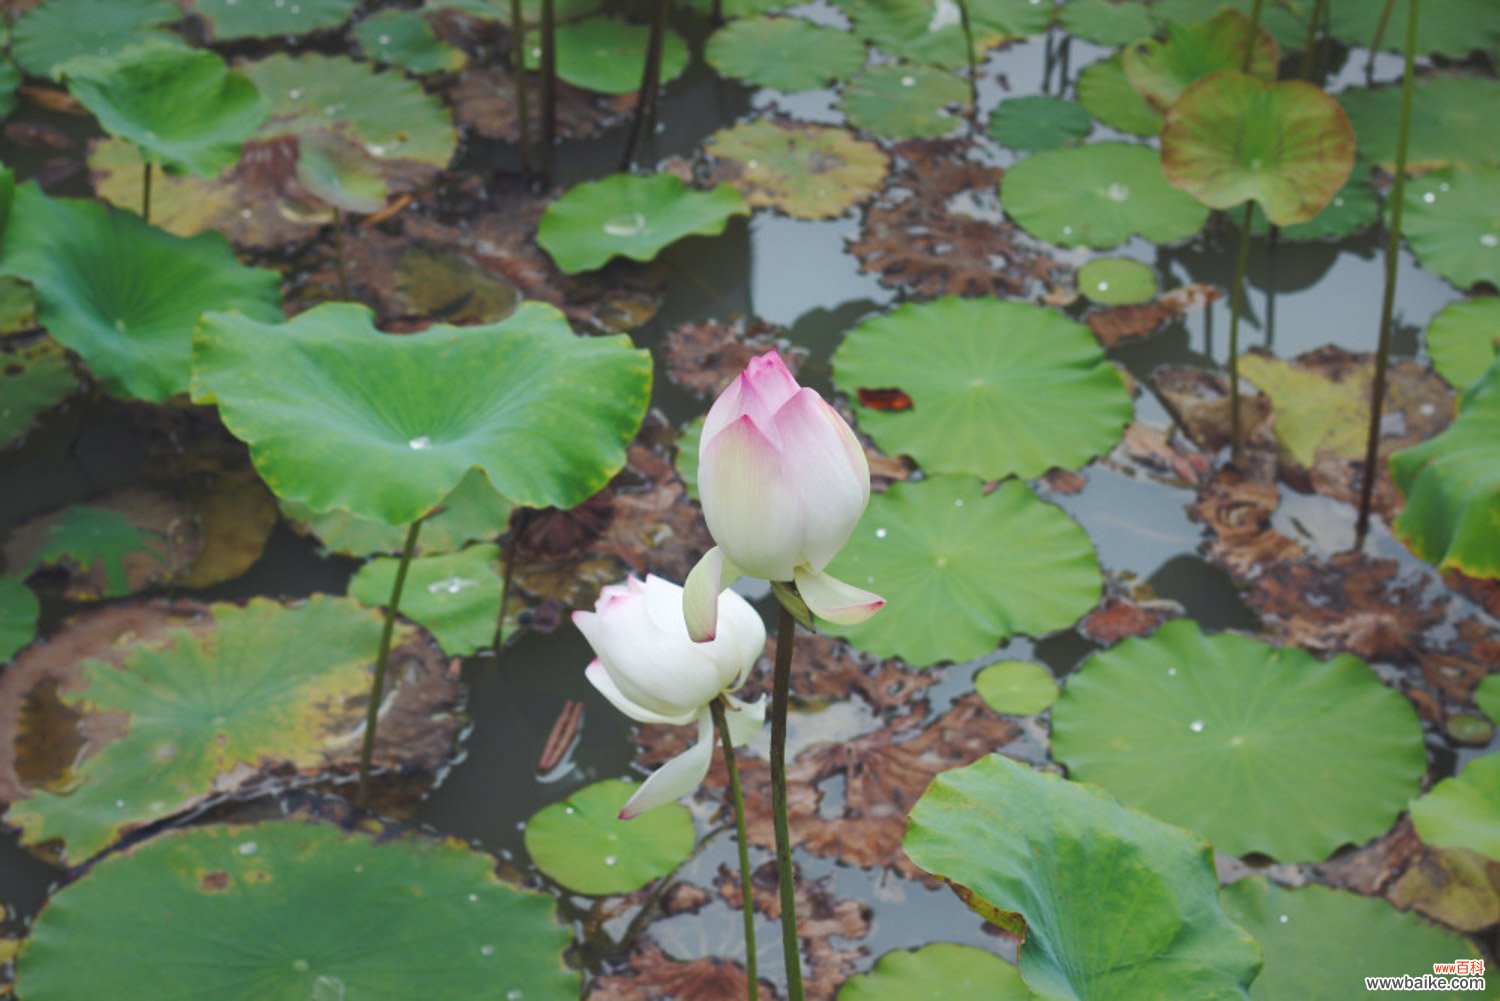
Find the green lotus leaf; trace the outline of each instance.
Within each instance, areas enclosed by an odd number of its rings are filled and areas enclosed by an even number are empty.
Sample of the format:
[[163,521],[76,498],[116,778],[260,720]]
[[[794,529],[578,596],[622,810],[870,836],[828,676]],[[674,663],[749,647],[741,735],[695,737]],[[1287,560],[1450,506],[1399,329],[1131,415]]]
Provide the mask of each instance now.
[[1310,998],[1340,998],[1361,992],[1367,976],[1404,976],[1430,972],[1434,963],[1478,955],[1467,939],[1429,924],[1414,914],[1397,911],[1385,901],[1312,884],[1295,890],[1280,887],[1261,877],[1247,877],[1222,888],[1220,896],[1225,913],[1257,938],[1266,955],[1266,966],[1251,988],[1251,997],[1259,1001],[1305,1001]]
[[[1347,183],[1320,212],[1309,221],[1279,228],[1278,239],[1289,242],[1337,240],[1368,229],[1380,220],[1381,204],[1365,171],[1356,169]],[[1269,233],[1270,225],[1263,210],[1258,203],[1252,205],[1252,233],[1259,236]]]
[[660,173],[645,177],[621,173],[575,186],[546,207],[536,238],[562,271],[570,274],[596,269],[617,255],[648,262],[667,246],[688,235],[717,235],[722,233],[730,218],[750,213],[739,191],[724,183],[707,192],[692,189],[672,174]]
[[415,74],[450,73],[463,69],[467,63],[467,56],[462,50],[452,47],[437,36],[423,10],[386,9],[375,12],[355,25],[352,33],[364,53],[375,61],[400,68]]
[[1033,996],[1022,981],[1016,967],[990,952],[973,946],[945,943],[935,943],[913,950],[896,950],[881,957],[870,972],[850,977],[839,989],[836,1001],[929,1001],[933,998],[960,997],[968,1001],[1029,1001]]
[[85,503],[72,505],[24,522],[10,533],[3,550],[8,568],[24,578],[43,568],[62,571],[64,583],[52,585],[73,600],[88,601],[134,594],[170,580],[192,563],[199,549],[196,529],[187,510],[163,495],[141,489],[131,488]]
[[1123,305],[1144,303],[1155,299],[1158,291],[1155,273],[1149,266],[1135,260],[1126,258],[1099,258],[1090,261],[1078,270],[1078,290],[1092,301],[1107,305]]
[[[727,19],[750,17],[797,5],[794,0],[719,0],[718,6],[723,17]],[[714,0],[681,0],[676,6],[705,15],[711,14],[715,4]],[[537,2],[537,0],[526,0],[526,2]]]
[[1324,371],[1259,353],[1248,353],[1239,359],[1240,374],[1271,401],[1275,417],[1274,427],[1278,446],[1295,464],[1311,469],[1320,455],[1329,454],[1348,460],[1362,459],[1366,446],[1372,371],[1368,369],[1351,378],[1332,380]]
[[[1111,999],[1176,998],[1212,1001],[1243,999],[1262,962],[1254,940],[1221,911],[1212,855],[1207,844],[1183,831],[1125,807],[1103,792],[993,754],[969,766],[939,774],[912,810],[903,848],[920,868],[963,888],[964,899],[979,898],[982,914],[1025,919],[1018,966],[1023,980],[1039,997],[1088,1001]],[[1128,915],[1128,920],[1101,920],[1101,915]]]
[[[1412,87],[1412,108],[1407,155],[1407,170],[1422,171],[1448,166],[1471,167],[1500,165],[1500,139],[1489,126],[1491,111],[1500,101],[1500,81],[1479,77],[1436,76],[1415,78]],[[1345,90],[1337,96],[1357,133],[1360,156],[1388,171],[1394,171],[1400,114],[1401,89],[1398,85]]]
[[14,109],[16,101],[16,92],[21,82],[21,75],[14,65],[7,59],[0,58],[0,117],[8,116]]
[[158,28],[164,24],[180,20],[182,12],[171,0],[48,0],[35,6],[16,21],[12,30],[11,52],[22,69],[32,75],[50,77],[61,64],[80,56],[108,56],[128,46],[149,40],[181,44],[181,38]]
[[1155,23],[1146,4],[1129,0],[1068,0],[1059,13],[1059,23],[1068,34],[1105,47],[1121,46],[1154,33]]
[[1033,95],[1010,98],[1002,102],[991,115],[989,129],[991,137],[1009,148],[1025,151],[1039,151],[1057,149],[1085,138],[1094,126],[1088,111],[1079,104],[1044,95]]
[[290,37],[339,26],[349,17],[358,0],[284,0],[280,3],[261,0],[188,0],[188,6],[206,21],[211,38],[220,41],[250,38]]
[[1028,661],[1004,660],[983,668],[975,677],[976,689],[987,704],[997,712],[1010,715],[1034,715],[1052,707],[1058,696],[1058,686],[1050,670],[1044,665]]
[[931,302],[908,304],[858,325],[833,355],[834,384],[853,399],[861,389],[900,388],[913,403],[907,410],[857,409],[859,426],[888,454],[911,456],[927,473],[969,473],[991,481],[1010,475],[1037,477],[1052,467],[1079,468],[1117,443],[1134,410],[1118,370],[1106,360],[1097,340],[1087,327],[1046,308],[1002,300],[948,297]]
[[1482,282],[1500,286],[1500,169],[1487,167],[1464,172],[1450,167],[1408,181],[1404,195],[1403,233],[1420,264],[1463,289]]
[[[840,4],[852,18],[855,32],[900,60],[956,69],[967,66],[960,10],[955,0],[840,0]],[[1005,41],[1046,32],[1054,15],[1054,5],[1028,0],[969,0],[968,7],[976,55],[982,60],[985,52]]]
[[958,127],[963,121],[962,114],[949,109],[967,106],[970,97],[968,85],[959,77],[943,69],[897,64],[873,66],[850,80],[839,102],[850,124],[861,130],[887,138],[902,139],[941,136]]
[[457,135],[446,108],[415,81],[397,72],[376,72],[370,65],[345,58],[310,54],[295,56],[279,54],[240,67],[272,103],[271,115],[258,134],[261,139],[334,130],[359,143],[377,161],[410,161],[435,167],[446,167],[457,145]]
[[1025,484],[1012,478],[987,495],[979,479],[938,474],[919,482],[898,483],[874,497],[849,542],[828,569],[834,576],[881,594],[888,602],[878,615],[860,625],[827,627],[860,648],[884,657],[899,656],[916,666],[969,659],[989,651],[1014,634],[1040,635],[1069,627],[1097,602],[1102,584],[1097,559],[1086,532],[1060,509],[1039,499]]
[[1151,136],[1159,133],[1165,121],[1164,115],[1145,101],[1130,83],[1125,74],[1122,57],[1118,53],[1108,58],[1090,64],[1079,73],[1076,83],[1076,93],[1080,104],[1102,123],[1121,132],[1142,136]]
[[[244,605],[209,605],[203,617],[126,648],[115,663],[90,659],[77,666],[79,681],[58,694],[65,707],[86,720],[114,719],[109,728],[120,735],[76,760],[61,787],[39,786],[11,804],[5,822],[20,829],[22,843],[33,846],[58,838],[72,864],[91,859],[124,833],[200,806],[213,795],[229,791],[264,767],[282,765],[318,772],[340,748],[347,767],[356,751],[383,615],[347,600],[318,595],[291,609],[261,598]],[[14,690],[7,697],[24,703],[6,711],[25,714],[32,701]],[[396,645],[416,641],[414,628],[400,626]]]
[[707,61],[721,75],[785,92],[817,89],[852,75],[865,65],[866,45],[852,34],[794,17],[758,17],[732,21],[709,38],[705,54]]
[[1300,50],[1305,42],[1309,10],[1296,0],[1151,0],[1149,11],[1161,27],[1173,23],[1197,23],[1213,12],[1229,6],[1248,16],[1259,8],[1260,27],[1274,39],[1283,51]]
[[112,57],[84,57],[69,61],[63,68],[70,93],[95,115],[106,132],[134,143],[148,160],[171,172],[186,172],[210,178],[238,162],[243,142],[259,128],[268,114],[269,104],[248,77],[230,70],[214,52],[172,45],[152,44],[131,47]]
[[681,436],[676,443],[675,467],[684,484],[687,496],[695,501],[699,499],[697,487],[697,476],[699,465],[699,454],[702,432],[705,422],[705,416],[699,416],[688,423],[684,428]]
[[578,998],[582,978],[562,960],[572,940],[572,930],[558,923],[552,898],[502,882],[495,874],[496,860],[453,839],[381,836],[293,818],[243,826],[204,826],[168,832],[101,861],[85,876],[55,893],[35,921],[18,963],[17,982],[29,997],[77,1001],[115,996],[121,983],[149,984],[151,1001],[332,1001],[383,998],[459,1001],[524,997],[528,1001],[567,1001]]
[[[1488,0],[1426,0],[1420,7],[1416,50],[1420,54],[1436,54],[1459,59],[1473,51],[1500,45],[1500,9]],[[1328,30],[1333,37],[1351,46],[1368,47],[1373,43],[1384,3],[1371,4],[1361,0],[1331,0]],[[1408,0],[1395,0],[1381,44],[1382,49],[1399,51],[1403,48],[1409,13]]]
[[[557,73],[562,80],[582,89],[607,94],[634,94],[640,87],[650,27],[607,16],[596,16],[557,25],[555,34]],[[664,37],[661,58],[661,82],[665,84],[677,78],[686,68],[689,57],[688,45],[676,31],[669,30]]]
[[1405,507],[1392,525],[1394,532],[1420,557],[1444,570],[1457,570],[1476,578],[1500,578],[1500,361],[1496,362],[1465,394],[1456,421],[1435,438],[1390,456],[1390,472],[1405,501]]
[[1493,721],[1500,720],[1500,674],[1491,674],[1482,681],[1476,688],[1473,695],[1473,700],[1478,708],[1488,716]]
[[[432,633],[449,656],[467,656],[494,643],[504,579],[494,569],[500,554],[496,545],[477,545],[446,555],[419,557],[411,561],[399,611]],[[390,557],[373,559],[360,568],[349,583],[349,595],[366,606],[381,607],[388,605],[399,560]]]
[[1209,210],[1189,195],[1173,187],[1163,173],[1160,156],[1150,147],[1116,142],[1105,142],[1035,154],[1008,169],[1001,182],[1001,205],[1018,224],[1037,237],[1064,246],[1112,247],[1138,234],[1155,243],[1170,243],[1192,236],[1203,227]]
[[582,787],[562,801],[543,808],[525,823],[525,847],[539,869],[572,892],[593,896],[630,893],[675,870],[693,852],[696,836],[691,814],[681,804],[673,803],[651,809],[628,821],[617,816],[638,786],[627,781],[609,780]]
[[1236,71],[1224,71],[1202,78],[1182,92],[1168,112],[1161,138],[1161,165],[1170,182],[1212,208],[1226,209],[1254,199],[1272,223],[1281,226],[1310,221],[1329,204],[1348,181],[1354,163],[1355,135],[1341,106],[1318,87],[1302,80],[1266,83]]
[[1346,843],[1360,844],[1387,830],[1420,785],[1427,764],[1422,728],[1409,701],[1380,682],[1363,661],[1347,653],[1322,663],[1301,648],[1279,648],[1228,632],[1207,637],[1190,619],[1168,622],[1149,638],[1133,637],[1092,656],[1072,673],[1052,713],[1053,753],[1075,779],[1103,785],[1128,804],[1204,835],[1226,855],[1261,853],[1283,861],[1321,860]]
[[1424,842],[1443,847],[1468,849],[1500,862],[1500,754],[1492,753],[1467,761],[1456,776],[1443,779],[1427,793],[1413,800],[1410,807],[1413,824]]
[[1266,81],[1275,80],[1279,63],[1279,46],[1264,29],[1257,29],[1245,14],[1233,8],[1224,7],[1208,20],[1200,23],[1168,22],[1166,40],[1142,39],[1123,51],[1123,69],[1128,80],[1153,108],[1165,114],[1194,82],[1220,71],[1239,71],[1243,65],[1244,53],[1253,44],[1253,53],[1248,71],[1251,77]]
[[[472,541],[494,539],[504,531],[513,509],[512,503],[494,490],[481,470],[470,470],[443,501],[440,509],[425,519],[419,535],[417,551],[425,557],[454,552]],[[319,513],[302,503],[281,500],[282,510],[300,532],[313,535],[331,552],[358,557],[399,553],[404,545],[406,526],[369,520],[338,510]]]
[[63,349],[49,337],[0,340],[0,448],[14,443],[30,430],[40,416],[71,396],[78,390],[79,380]]
[[191,361],[191,336],[200,315],[207,310],[238,310],[248,317],[270,321],[281,316],[278,274],[240,265],[225,240],[214,232],[184,240],[149,226],[133,213],[111,209],[91,201],[48,198],[33,182],[18,188],[0,254],[0,272],[27,279],[36,288],[39,320],[58,342],[78,353],[108,391],[126,397],[160,403],[188,389]]
[[367,214],[379,211],[386,203],[388,189],[377,162],[360,146],[332,133],[319,131],[303,135],[298,145],[297,176],[299,181],[311,194],[332,207],[351,213]]
[[218,404],[226,426],[249,445],[256,468],[275,493],[321,511],[336,509],[394,525],[408,523],[435,509],[473,468],[483,471],[498,492],[525,506],[570,508],[600,490],[624,463],[624,450],[643,418],[652,380],[648,353],[631,348],[628,336],[576,337],[559,311],[541,303],[525,303],[502,323],[468,327],[436,325],[421,333],[393,337],[375,330],[371,312],[362,305],[332,303],[313,308],[280,327],[226,312],[206,315],[195,339],[194,401]]
[[1436,372],[1455,388],[1463,389],[1475,382],[1492,366],[1500,349],[1500,297],[1486,296],[1447,304],[1431,321],[1425,337],[1426,346]]
[[19,650],[29,644],[35,635],[39,611],[39,603],[34,593],[22,582],[10,577],[0,576],[0,665],[6,662]]
[[845,129],[809,123],[779,123],[759,117],[715,133],[707,142],[707,151],[717,159],[734,165],[739,171],[730,181],[744,196],[748,206],[777,208],[796,219],[821,219],[835,217],[869,198],[882,184],[890,161],[877,144],[860,139]]

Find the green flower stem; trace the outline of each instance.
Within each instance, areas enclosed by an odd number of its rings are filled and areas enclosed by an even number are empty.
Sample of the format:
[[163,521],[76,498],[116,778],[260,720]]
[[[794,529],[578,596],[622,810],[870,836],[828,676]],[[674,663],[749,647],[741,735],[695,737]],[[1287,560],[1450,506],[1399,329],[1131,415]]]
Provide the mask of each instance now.
[[149,223],[151,211],[153,164],[148,158],[144,162],[142,186],[142,219]]
[[1240,227],[1240,239],[1235,277],[1231,289],[1231,310],[1228,348],[1229,358],[1230,408],[1231,438],[1232,447],[1231,460],[1236,467],[1240,464],[1242,452],[1238,356],[1239,352],[1239,324],[1245,297],[1244,289],[1250,245],[1250,236],[1253,202],[1246,201]]
[[512,41],[512,69],[515,81],[515,98],[518,112],[520,157],[523,171],[529,174],[532,170],[531,161],[529,115],[526,74],[525,27],[520,0],[511,0],[510,6]]
[[637,104],[626,141],[620,171],[628,171],[633,163],[644,125],[646,129],[654,131],[656,119],[656,105],[659,94],[662,51],[670,8],[670,0],[658,0],[657,11],[652,23],[643,67],[642,78],[637,97]]
[[757,951],[754,926],[755,921],[743,798],[736,756],[726,718],[723,698],[713,700],[710,707],[724,753],[735,819],[739,858],[745,945],[746,949],[747,995],[748,1001],[758,1001]]
[[529,509],[521,508],[513,518],[514,526],[505,547],[503,558],[503,569],[501,601],[493,645],[497,662],[502,654],[504,638],[505,618],[512,586],[515,564],[520,541],[529,522]]
[[1367,80],[1373,76],[1375,61],[1380,49],[1393,12],[1394,0],[1384,0],[1384,4],[1372,39],[1370,43],[1365,69]]
[[977,129],[979,109],[978,76],[978,68],[968,4],[968,0],[958,0],[962,31],[964,36],[968,69],[968,79],[970,94],[969,122],[971,133]]
[[344,240],[344,220],[342,211],[336,206],[333,211],[333,232],[335,251],[335,258],[339,295],[341,301],[348,301],[349,297]]
[[795,913],[795,888],[787,810],[787,789],[785,758],[787,717],[790,685],[790,673],[796,623],[791,613],[784,606],[779,608],[778,634],[773,677],[770,760],[772,806],[781,908],[782,935],[788,995],[788,1001],[804,1001],[800,964],[800,946]]
[[540,45],[541,49],[541,91],[540,95],[543,159],[549,172],[556,139],[556,93],[557,89],[555,23],[555,0],[542,0]]
[[1255,48],[1255,42],[1259,29],[1263,4],[1263,0],[1254,0],[1250,16],[1251,28],[1245,50],[1242,57],[1241,73],[1249,73],[1253,59]]
[[1385,277],[1367,438],[1358,518],[1356,528],[1355,550],[1362,550],[1368,532],[1374,484],[1377,468],[1381,418],[1386,387],[1388,362],[1391,345],[1391,331],[1404,203],[1404,195],[1413,88],[1415,44],[1421,0],[1410,0],[1404,55],[1404,70],[1394,180],[1387,203],[1390,207],[1389,231],[1385,262]]
[[1327,15],[1328,0],[1315,0],[1309,15],[1307,32],[1299,74],[1302,79],[1313,81],[1320,70],[1318,56],[1321,45],[1321,27]]
[[418,518],[409,525],[400,561],[395,576],[379,643],[371,690],[361,754],[359,778],[355,805],[363,811],[368,805],[368,784],[380,708],[383,696],[384,678],[392,642],[396,617],[409,566],[415,550],[422,519]]

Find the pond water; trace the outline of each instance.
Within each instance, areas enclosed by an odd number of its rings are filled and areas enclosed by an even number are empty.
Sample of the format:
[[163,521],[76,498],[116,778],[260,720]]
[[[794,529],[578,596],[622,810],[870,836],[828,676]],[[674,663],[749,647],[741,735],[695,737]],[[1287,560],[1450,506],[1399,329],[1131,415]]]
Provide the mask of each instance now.
[[[551,633],[525,629],[497,658],[488,652],[465,659],[462,668],[470,720],[459,755],[415,814],[414,822],[500,854],[527,870],[523,824],[535,811],[598,779],[643,776],[629,726],[587,685],[582,670],[592,655],[582,637],[565,622]],[[866,273],[845,245],[860,234],[859,212],[828,221],[800,221],[765,211],[731,221],[723,236],[682,240],[658,259],[667,287],[659,313],[632,334],[658,358],[652,405],[680,427],[708,406],[665,377],[660,348],[667,333],[682,324],[743,314],[778,324],[806,354],[800,380],[832,396],[830,356],[851,328],[907,298]],[[1235,579],[1205,554],[1205,527],[1188,515],[1196,490],[1119,462],[1091,464],[1075,488],[1038,491],[1084,525],[1107,575],[1141,595],[1174,603],[1207,631],[1261,628]],[[1286,360],[1327,344],[1367,353],[1376,341],[1385,236],[1378,230],[1335,243],[1252,242],[1244,346],[1267,348]],[[0,453],[0,534],[29,518],[139,478],[149,443],[160,439],[141,409],[92,397],[55,414],[20,447]],[[832,940],[859,953],[848,969],[864,970],[888,950],[947,940],[1015,952],[950,892],[895,873],[802,853],[803,875],[827,881],[832,897],[867,907],[868,926],[860,936]],[[745,114],[783,113],[808,121],[842,122],[830,91],[784,96],[723,80],[698,61],[663,96],[661,128],[644,159],[691,156],[711,133]],[[1148,386],[1158,366],[1217,367],[1227,361],[1228,295],[1144,338],[1122,343],[1107,354],[1136,378],[1135,420],[1163,429],[1172,415]],[[260,561],[238,580],[181,596],[207,601],[344,592],[360,561],[321,553],[315,542],[280,524]],[[1035,641],[1017,637],[977,660],[929,668],[938,681],[925,692],[924,726],[949,712],[982,667],[1002,659],[1037,659],[1062,680],[1099,644],[1073,629]],[[1203,234],[1178,246],[1158,247],[1138,237],[1112,253],[1146,262],[1164,289],[1197,282],[1225,290],[1234,274],[1236,235],[1231,227],[1211,223]],[[989,112],[1006,97],[1060,90],[1046,59],[1063,36],[1051,34],[993,52],[982,65],[981,108]],[[678,959],[741,956],[739,912],[723,904],[653,922],[649,935]],[[1399,357],[1422,358],[1420,335],[1436,312],[1461,294],[1401,251],[1394,348]],[[1275,527],[1318,553],[1340,552],[1352,538],[1353,508],[1284,488]],[[0,844],[0,894],[16,929],[23,928],[64,873],[21,849],[8,831]],[[854,699],[841,705],[812,703],[793,713],[792,751],[824,741],[841,742],[873,731],[891,718]],[[560,188],[603,175],[617,163],[623,131],[617,128],[559,149],[554,179]],[[593,900],[556,891],[582,936],[604,934],[583,955],[604,969],[620,961],[606,940],[624,935],[637,911],[633,905],[601,918]],[[582,727],[562,764],[541,775],[537,762],[554,722],[570,699],[584,703]],[[710,886],[721,867],[735,868],[732,832],[715,834],[675,877]],[[512,146],[473,138],[460,156],[458,169],[488,176],[518,167]],[[1021,722],[1005,753],[1036,763],[1048,762],[1046,715]],[[1371,554],[1398,561],[1404,575],[1442,583],[1379,524],[1370,543]],[[1477,754],[1427,725],[1435,776],[1449,773],[1457,756]],[[759,930],[761,975],[781,981],[777,927],[762,914]],[[1352,49],[1333,78],[1335,87],[1365,84],[1364,51]],[[1017,156],[982,136],[973,143],[977,159],[1004,168]],[[44,634],[83,606],[48,597],[41,624]],[[1068,61],[1072,74],[1110,51],[1073,40]],[[701,835],[715,824],[718,800],[702,797],[690,802]],[[0,154],[24,174],[37,167],[33,152],[10,144]],[[827,816],[840,813],[842,778],[820,785]],[[1376,60],[1376,80],[1399,79],[1400,61],[1387,55]],[[77,131],[77,122],[22,107],[21,116]],[[1096,254],[1050,248],[1057,260],[1076,266]],[[767,590],[748,590],[770,622],[776,607]],[[998,199],[964,209],[977,217],[999,218]],[[830,6],[813,6],[814,19],[837,23],[844,16]],[[1313,874],[1307,866],[1277,869],[1293,880]],[[1455,597],[1453,615],[1479,613]],[[756,865],[771,856],[756,848]]]

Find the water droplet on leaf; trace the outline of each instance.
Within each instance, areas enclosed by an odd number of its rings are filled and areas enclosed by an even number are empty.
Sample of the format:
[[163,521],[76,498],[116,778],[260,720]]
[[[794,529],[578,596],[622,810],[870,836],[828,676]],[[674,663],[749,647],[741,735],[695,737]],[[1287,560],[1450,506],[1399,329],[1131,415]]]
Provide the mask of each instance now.
[[646,229],[646,219],[639,213],[633,212],[619,215],[607,220],[602,227],[603,231],[608,235],[619,237],[625,237],[638,235]]

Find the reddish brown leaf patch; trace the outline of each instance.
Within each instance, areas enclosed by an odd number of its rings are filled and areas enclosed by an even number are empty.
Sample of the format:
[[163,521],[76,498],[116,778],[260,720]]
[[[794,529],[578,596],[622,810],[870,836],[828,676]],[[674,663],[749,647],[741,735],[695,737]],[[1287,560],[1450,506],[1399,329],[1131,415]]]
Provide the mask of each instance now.
[[910,396],[899,388],[891,387],[889,388],[859,388],[856,393],[860,407],[876,410],[902,412],[912,410],[914,405]]
[[681,324],[667,334],[663,346],[663,358],[669,378],[677,384],[701,397],[715,397],[743,372],[750,360],[773,350],[778,350],[794,375],[807,354],[805,349],[792,347],[786,339],[784,328],[757,319],[739,317],[725,323],[713,320]]
[[[672,959],[654,945],[648,943],[630,954],[627,971],[598,977],[591,984],[585,996],[588,1001],[677,1001],[683,999],[710,1001],[742,1001],[747,995],[747,975],[742,965],[715,958],[707,958],[683,962]],[[764,980],[761,984],[761,995],[769,998],[777,996]]]
[[1109,461],[1118,464],[1120,459],[1127,460],[1127,464],[1155,479],[1164,479],[1177,485],[1197,486],[1207,481],[1213,470],[1212,461],[1177,429],[1163,429],[1133,421],[1126,429],[1121,443]]
[[1183,609],[1176,602],[1154,601],[1139,603],[1124,595],[1112,594],[1106,596],[1097,607],[1086,616],[1077,628],[1087,636],[1102,645],[1110,646],[1125,638],[1152,632],[1163,623],[1183,615]]
[[1152,303],[1116,306],[1092,311],[1085,317],[1085,321],[1105,347],[1111,347],[1125,341],[1150,335],[1165,325],[1216,301],[1223,294],[1217,287],[1200,284],[1190,284],[1165,293]]
[[[458,75],[447,89],[447,98],[459,125],[485,138],[509,142],[519,142],[520,131],[514,82],[510,73],[501,66],[492,64],[473,67]],[[582,90],[559,80],[556,93],[557,135],[562,140],[588,137],[623,122],[635,106],[636,94],[609,96]],[[540,77],[528,73],[527,101],[533,142],[539,141]]]

